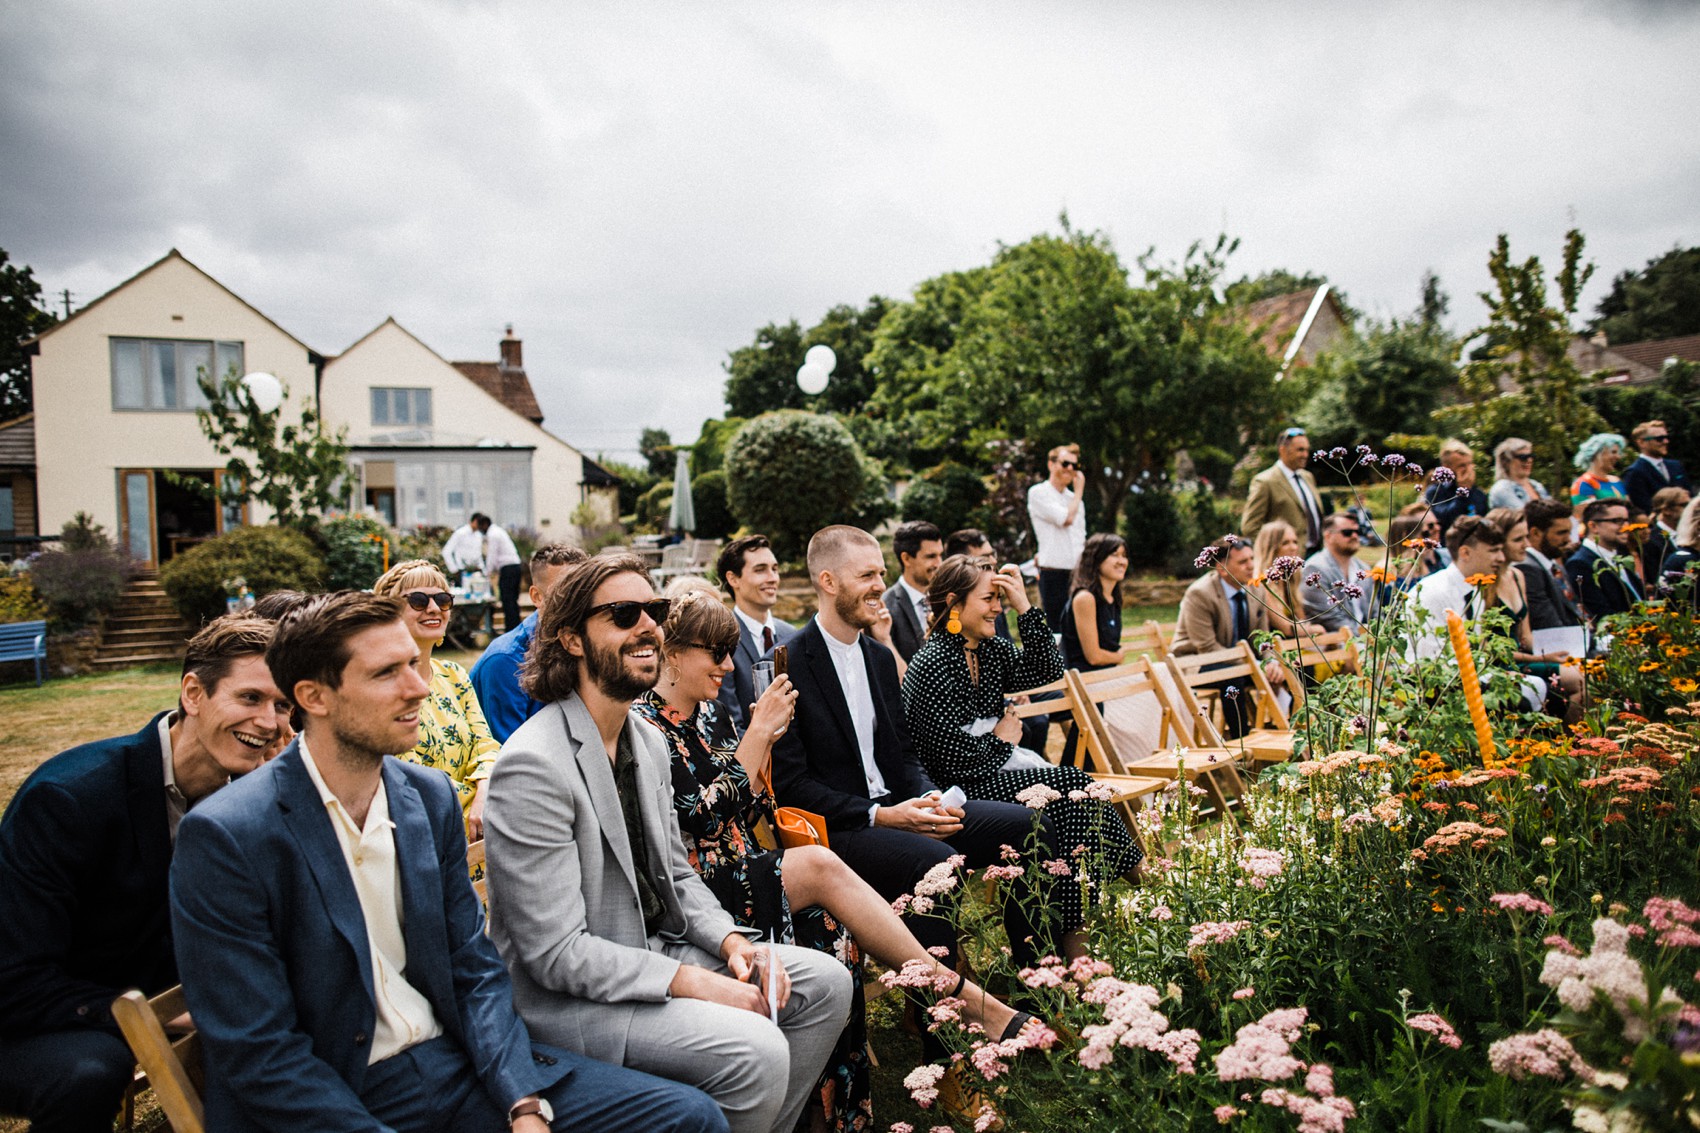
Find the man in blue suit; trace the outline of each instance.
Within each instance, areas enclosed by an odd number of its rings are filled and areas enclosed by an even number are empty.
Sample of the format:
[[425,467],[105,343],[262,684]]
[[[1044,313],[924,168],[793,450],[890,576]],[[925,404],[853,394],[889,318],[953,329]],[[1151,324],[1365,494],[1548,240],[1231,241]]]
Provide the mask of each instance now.
[[227,616],[209,623],[187,645],[177,711],[160,713],[135,734],[82,745],[48,759],[24,782],[0,821],[0,1112],[26,1115],[35,1130],[109,1133],[135,1065],[110,1013],[111,1001],[129,987],[154,995],[178,983],[167,904],[168,873],[178,821],[188,811],[238,775],[253,769],[287,737],[290,708],[263,662],[273,625],[253,616]]
[[1628,507],[1623,499],[1595,499],[1582,510],[1586,536],[1579,548],[1566,561],[1566,570],[1580,606],[1591,623],[1609,615],[1625,613],[1644,597],[1640,580],[1635,571],[1624,565],[1624,561],[1633,562],[1623,529],[1628,521]]
[[739,629],[739,644],[733,655],[734,668],[732,681],[722,685],[718,701],[742,732],[755,698],[752,675],[753,664],[769,656],[774,647],[787,643],[798,632],[792,625],[774,617],[772,611],[777,602],[780,575],[777,560],[766,536],[757,534],[730,541],[722,550],[715,567],[719,578],[733,598]]
[[1623,486],[1630,500],[1640,511],[1651,513],[1653,509],[1652,498],[1657,491],[1672,487],[1685,489],[1692,494],[1692,485],[1681,462],[1669,457],[1669,432],[1662,420],[1655,420],[1639,423],[1630,434],[1641,455],[1622,473]]
[[183,822],[171,876],[172,922],[184,990],[206,1054],[206,1127],[228,1133],[256,1130],[441,1130],[536,1133],[549,1129],[725,1130],[718,1108],[700,1091],[532,1043],[513,1007],[507,972],[485,934],[482,907],[467,878],[463,820],[451,784],[442,773],[385,756],[414,746],[426,683],[398,601],[356,591],[320,597],[282,620],[266,659],[275,680],[305,715],[304,732],[277,759],[190,814]]

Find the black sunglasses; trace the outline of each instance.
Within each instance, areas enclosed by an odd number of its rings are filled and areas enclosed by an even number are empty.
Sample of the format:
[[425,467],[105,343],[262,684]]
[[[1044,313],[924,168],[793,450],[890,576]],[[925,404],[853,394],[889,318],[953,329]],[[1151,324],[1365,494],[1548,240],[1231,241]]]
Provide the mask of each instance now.
[[1061,468],[1072,470],[1078,468],[1078,463],[1073,461],[1059,459],[1057,462]]
[[669,614],[672,603],[670,599],[658,598],[647,602],[617,601],[594,606],[586,613],[586,620],[600,612],[608,613],[614,625],[621,630],[630,629],[636,625],[641,614],[647,614],[658,626],[665,622]]
[[701,649],[709,654],[714,664],[720,665],[735,651],[736,645],[712,645],[704,643],[691,641],[682,641],[676,644],[686,647]]
[[1349,529],[1338,529],[1338,534],[1348,537],[1361,537],[1362,533],[1361,529],[1357,528]]
[[446,591],[437,591],[431,592],[416,591],[407,593],[404,597],[407,603],[413,610],[424,612],[433,600],[440,610],[447,611],[453,606],[454,598],[452,594]]
[[1531,450],[1524,452],[1518,452],[1510,454],[1512,459],[1521,461],[1526,460],[1532,460],[1534,455]]
[[1660,435],[1645,435],[1642,440],[1649,442],[1664,442],[1669,440],[1668,434]]

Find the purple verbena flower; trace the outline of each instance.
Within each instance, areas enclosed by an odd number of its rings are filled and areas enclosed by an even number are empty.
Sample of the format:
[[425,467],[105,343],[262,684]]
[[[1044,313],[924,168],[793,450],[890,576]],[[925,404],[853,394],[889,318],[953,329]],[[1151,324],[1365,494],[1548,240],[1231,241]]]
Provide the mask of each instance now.
[[1240,690],[1237,685],[1229,684],[1223,691],[1223,695],[1226,699],[1233,700],[1237,699],[1240,694]]
[[1303,559],[1295,556],[1280,556],[1272,563],[1266,574],[1267,579],[1272,582],[1283,582],[1295,576],[1303,567],[1304,563]]
[[1305,577],[1304,582],[1305,585],[1313,588],[1321,588],[1321,578],[1320,574],[1316,572],[1312,572]]
[[1398,468],[1402,466],[1406,463],[1406,459],[1400,454],[1389,454],[1382,458],[1381,462],[1385,467],[1394,468]]
[[1424,475],[1424,469],[1420,464],[1412,463],[1407,466],[1407,471],[1413,476],[1419,479]]
[[1354,600],[1361,599],[1364,595],[1364,589],[1355,585],[1349,585],[1344,587],[1344,594],[1349,598]]
[[1437,485],[1451,484],[1456,481],[1456,474],[1449,468],[1442,466],[1434,469],[1430,476],[1430,482]]
[[1336,460],[1343,460],[1349,455],[1348,450],[1342,446],[1338,446],[1331,450],[1330,457]]

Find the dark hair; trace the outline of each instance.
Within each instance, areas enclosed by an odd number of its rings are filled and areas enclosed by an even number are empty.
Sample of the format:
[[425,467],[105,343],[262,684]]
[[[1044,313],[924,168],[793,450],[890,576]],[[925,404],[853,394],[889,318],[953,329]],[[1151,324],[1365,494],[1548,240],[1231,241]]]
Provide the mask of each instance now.
[[256,616],[251,612],[222,615],[207,623],[187,643],[181,675],[193,674],[210,695],[227,675],[237,660],[247,657],[266,654],[274,636],[275,627],[272,621]]
[[400,598],[350,590],[316,596],[283,617],[278,623],[265,659],[277,686],[293,704],[295,686],[302,681],[313,681],[337,689],[351,657],[350,639],[366,629],[401,621],[405,604]]
[[915,555],[919,554],[922,544],[929,541],[942,541],[943,536],[939,528],[933,523],[923,520],[903,522],[896,529],[893,535],[893,550],[901,565],[903,554]]
[[1502,546],[1505,540],[1504,533],[1483,516],[1462,516],[1453,522],[1447,533],[1446,542],[1449,551],[1455,558],[1466,545],[1475,544],[1491,548]]
[[966,554],[980,547],[991,542],[985,532],[979,529],[969,528],[951,533],[944,542],[943,557],[947,558],[955,555]]
[[1692,495],[1686,488],[1672,486],[1660,489],[1653,494],[1651,498],[1652,511],[1658,512],[1677,505],[1680,501],[1682,505],[1686,506],[1687,501]]
[[582,564],[590,557],[581,549],[561,541],[540,544],[533,552],[529,559],[529,566],[534,571],[541,566],[568,566]]
[[1622,507],[1628,512],[1630,506],[1628,500],[1621,498],[1610,498],[1608,499],[1596,499],[1587,504],[1583,510],[1582,517],[1584,524],[1595,521],[1609,508]]
[[1350,521],[1361,526],[1355,514],[1349,511],[1337,511],[1324,517],[1321,530],[1326,533],[1335,530],[1345,522]]
[[475,511],[469,516],[468,525],[476,525],[480,520],[490,522],[490,517],[480,512]]
[[994,559],[965,555],[959,555],[944,559],[934,575],[926,597],[933,613],[926,628],[928,636],[947,619],[952,603],[964,600],[977,584],[982,575],[995,571]]
[[730,584],[727,580],[728,574],[741,577],[745,567],[748,554],[753,551],[772,548],[767,536],[760,534],[753,534],[729,541],[722,549],[716,563],[716,578],[728,593],[732,593]]
[[734,614],[713,591],[697,590],[674,598],[668,618],[663,627],[663,652],[690,645],[736,647],[740,639],[739,625]]
[[[1099,572],[1103,562],[1127,545],[1121,536],[1106,532],[1099,532],[1088,537],[1071,579],[1069,595],[1071,602],[1074,594],[1086,589],[1095,595],[1099,593]],[[1121,605],[1121,584],[1119,580],[1114,586],[1111,600],[1118,610]]]
[[1390,522],[1387,540],[1388,545],[1394,549],[1395,554],[1399,553],[1405,541],[1416,537],[1422,526],[1422,518],[1420,514],[1402,514],[1393,517]]
[[255,617],[275,622],[288,613],[304,605],[311,600],[312,595],[300,591],[284,589],[271,592],[259,598],[249,612]]
[[1558,500],[1543,498],[1537,498],[1529,501],[1524,508],[1524,517],[1531,531],[1538,530],[1544,531],[1559,519],[1571,519],[1572,511],[1568,505]]
[[582,635],[597,591],[607,580],[625,573],[637,574],[649,583],[651,579],[644,562],[633,554],[621,553],[591,558],[557,582],[545,595],[536,630],[520,672],[520,686],[532,699],[549,704],[564,699],[577,690],[579,660],[559,641],[563,631]]

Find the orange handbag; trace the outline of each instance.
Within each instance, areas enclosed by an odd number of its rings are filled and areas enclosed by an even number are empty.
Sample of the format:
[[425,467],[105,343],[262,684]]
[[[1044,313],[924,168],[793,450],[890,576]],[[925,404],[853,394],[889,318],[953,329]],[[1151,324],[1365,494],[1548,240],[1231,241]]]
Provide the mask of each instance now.
[[[787,849],[800,846],[816,845],[827,848],[829,844],[826,821],[823,816],[797,807],[777,806],[775,810],[774,832],[780,847]],[[772,798],[773,792],[771,781],[771,755],[768,765],[764,766],[760,778],[761,786]]]

